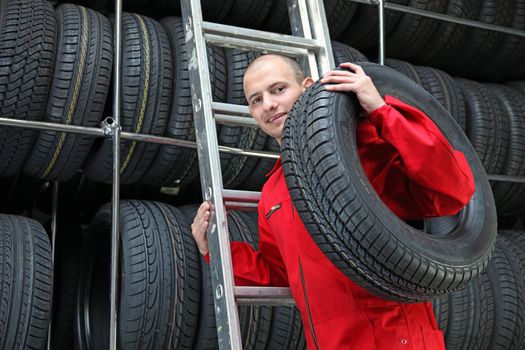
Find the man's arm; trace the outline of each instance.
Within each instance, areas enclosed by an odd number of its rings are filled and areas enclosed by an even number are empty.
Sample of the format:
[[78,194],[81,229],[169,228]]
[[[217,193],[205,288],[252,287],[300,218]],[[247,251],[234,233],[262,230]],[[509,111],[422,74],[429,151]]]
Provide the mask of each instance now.
[[363,167],[374,188],[388,207],[403,219],[411,219],[440,216],[453,215],[463,208],[470,199],[475,190],[473,175],[464,155],[451,146],[434,123],[421,111],[390,96],[385,97],[388,104],[372,112],[369,118],[359,122],[357,129],[357,140],[358,150]]
[[330,91],[351,91],[355,93],[362,107],[369,115],[368,119],[360,120],[357,130],[357,141],[359,153],[364,170],[377,193],[391,210],[403,219],[451,215],[455,214],[468,202],[474,191],[473,175],[463,154],[452,147],[434,123],[422,112],[392,97],[386,97],[386,102],[380,95],[373,83],[360,66],[349,63],[345,63],[340,65],[353,71],[332,71],[325,75],[321,82],[329,84],[325,88]]
[[[274,239],[264,220],[259,220],[259,250],[257,251],[249,244],[245,242],[231,242],[231,248],[234,278],[236,285],[249,286],[288,286],[288,281],[285,266]],[[205,261],[209,263],[210,257],[208,252],[207,231],[209,220],[211,214],[210,210],[211,206],[208,202],[203,202],[199,208],[191,226],[193,235],[200,252],[204,257]],[[262,215],[259,208],[259,217],[264,217],[264,212]]]

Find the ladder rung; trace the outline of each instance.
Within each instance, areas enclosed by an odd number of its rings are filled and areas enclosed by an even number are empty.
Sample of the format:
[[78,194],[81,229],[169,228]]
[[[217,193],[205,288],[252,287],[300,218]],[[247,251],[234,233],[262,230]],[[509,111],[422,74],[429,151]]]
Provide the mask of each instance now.
[[285,287],[244,287],[236,286],[234,289],[237,304],[266,305],[295,305],[295,303],[289,288]]
[[309,53],[307,50],[300,48],[285,46],[281,44],[275,44],[259,42],[252,40],[227,37],[215,34],[204,34],[206,41],[214,45],[232,48],[237,48],[243,50],[254,50],[269,53],[273,53],[296,57],[301,56],[305,56]]
[[257,209],[259,204],[255,203],[239,202],[225,201],[225,205],[227,209],[234,210],[241,210],[253,211]]
[[214,113],[218,113],[232,115],[250,117],[248,118],[253,119],[250,114],[248,106],[235,104],[226,103],[218,102],[212,102],[212,108]]
[[241,117],[222,114],[214,114],[214,117],[217,123],[223,125],[235,126],[252,127],[258,127],[257,123],[251,118]]
[[[269,44],[286,47],[291,47],[300,49],[317,51],[322,48],[315,39],[309,39],[301,37],[257,30],[238,27],[210,22],[203,21],[202,25],[203,31],[205,34],[213,35],[218,38],[216,43],[221,43],[221,38],[223,40],[234,38],[242,39],[256,43],[255,49],[260,48],[262,44]],[[227,41],[222,41],[224,43],[230,43]]]
[[222,193],[224,201],[228,201],[246,203],[258,203],[260,199],[261,193],[262,192],[252,191],[232,190],[228,189],[224,189]]

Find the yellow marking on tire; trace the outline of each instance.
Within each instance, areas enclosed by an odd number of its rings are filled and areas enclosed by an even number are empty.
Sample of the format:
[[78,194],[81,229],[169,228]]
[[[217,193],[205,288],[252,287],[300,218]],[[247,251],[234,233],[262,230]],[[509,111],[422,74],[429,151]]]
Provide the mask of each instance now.
[[[68,125],[72,121],[74,112],[76,109],[81,83],[86,61],[88,41],[88,17],[86,8],[79,6],[81,10],[82,23],[82,27],[81,44],[80,42],[81,49],[79,65],[75,79],[73,96],[67,109],[67,116],[64,124]],[[62,148],[65,141],[66,133],[62,131],[59,136],[59,141],[51,160],[41,178],[47,177],[55,165]]]
[[[142,17],[136,14],[134,14],[138,21],[142,30],[144,39],[145,55],[145,77],[143,93],[139,114],[139,119],[137,125],[135,129],[135,133],[140,133],[143,122],[147,101],[147,97],[149,89],[150,71],[150,45],[148,33],[147,28]],[[124,172],[127,167],[136,147],[137,141],[133,140],[125,160],[120,169],[120,175]]]

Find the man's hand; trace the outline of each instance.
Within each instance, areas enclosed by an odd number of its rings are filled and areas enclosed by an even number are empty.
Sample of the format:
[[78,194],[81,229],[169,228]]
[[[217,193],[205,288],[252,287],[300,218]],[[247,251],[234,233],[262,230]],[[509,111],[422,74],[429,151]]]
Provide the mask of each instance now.
[[207,231],[210,217],[211,213],[211,207],[210,203],[205,201],[200,206],[191,225],[192,233],[195,241],[200,252],[204,257],[208,252],[208,248]]
[[355,93],[361,105],[367,114],[384,105],[385,103],[371,79],[364,71],[361,66],[349,62],[340,64],[340,67],[348,69],[351,71],[341,70],[333,70],[324,75],[321,80],[321,83],[326,84],[325,89],[329,91],[350,91]]

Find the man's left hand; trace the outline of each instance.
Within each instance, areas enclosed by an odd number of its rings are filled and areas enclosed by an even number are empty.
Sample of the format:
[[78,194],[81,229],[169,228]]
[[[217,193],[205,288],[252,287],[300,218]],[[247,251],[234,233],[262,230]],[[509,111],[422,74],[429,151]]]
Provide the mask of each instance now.
[[382,106],[386,103],[379,93],[372,80],[364,71],[361,66],[348,62],[340,64],[340,67],[348,69],[349,70],[333,70],[324,75],[320,81],[324,84],[329,84],[324,87],[328,91],[354,92],[364,110],[369,113]]

